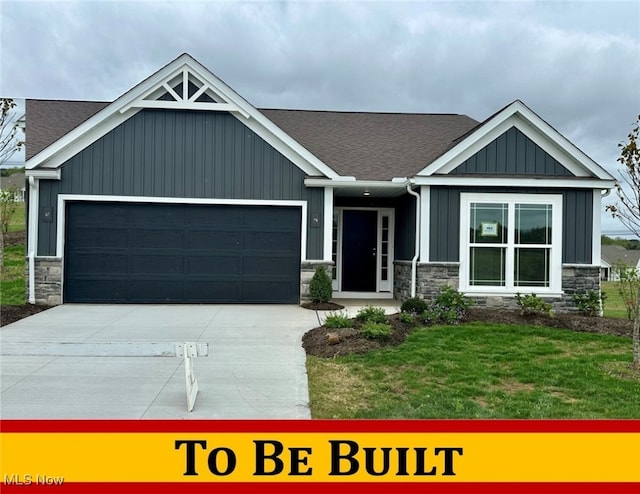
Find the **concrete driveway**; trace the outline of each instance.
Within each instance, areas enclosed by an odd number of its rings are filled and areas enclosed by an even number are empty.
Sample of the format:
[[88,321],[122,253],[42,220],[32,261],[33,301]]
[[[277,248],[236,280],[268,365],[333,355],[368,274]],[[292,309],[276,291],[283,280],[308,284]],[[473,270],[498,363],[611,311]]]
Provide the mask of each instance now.
[[[64,304],[0,328],[0,350],[13,348],[16,355],[0,355],[0,418],[41,419],[120,419],[184,419],[309,419],[307,377],[301,339],[305,332],[318,325],[318,314],[295,305],[86,305]],[[183,358],[174,357],[34,356],[34,348],[42,348],[44,342],[91,343],[119,342],[138,343],[143,350],[147,343],[178,342],[208,342],[209,352],[207,357],[192,359],[200,390],[192,412],[187,411],[186,389]]]

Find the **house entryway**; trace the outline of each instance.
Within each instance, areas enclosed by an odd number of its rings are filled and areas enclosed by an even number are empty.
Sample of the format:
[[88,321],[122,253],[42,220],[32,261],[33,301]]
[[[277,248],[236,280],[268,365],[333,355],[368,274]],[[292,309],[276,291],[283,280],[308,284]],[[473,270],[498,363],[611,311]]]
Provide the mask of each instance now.
[[386,296],[392,297],[393,227],[393,208],[337,208],[334,212],[334,247],[333,258],[336,265],[333,278],[334,297]]

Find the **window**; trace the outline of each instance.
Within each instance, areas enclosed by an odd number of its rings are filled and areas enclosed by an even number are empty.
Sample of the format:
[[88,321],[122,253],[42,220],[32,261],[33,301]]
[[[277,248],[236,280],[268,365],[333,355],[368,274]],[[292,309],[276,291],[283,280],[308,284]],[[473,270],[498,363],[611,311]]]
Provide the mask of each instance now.
[[461,265],[460,269],[461,289],[470,292],[524,292],[561,292],[561,221],[562,199],[561,195],[511,194],[481,194],[463,193],[461,197]]

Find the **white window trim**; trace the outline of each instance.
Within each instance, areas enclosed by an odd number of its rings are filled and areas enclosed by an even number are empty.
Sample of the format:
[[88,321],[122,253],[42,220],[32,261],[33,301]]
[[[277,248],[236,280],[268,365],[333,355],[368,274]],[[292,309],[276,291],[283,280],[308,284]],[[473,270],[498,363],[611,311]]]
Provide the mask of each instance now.
[[[551,297],[557,297],[562,295],[562,207],[563,203],[562,195],[548,194],[513,194],[491,193],[461,193],[460,204],[460,291],[468,295],[481,296],[513,296],[517,293],[534,293]],[[470,203],[507,203],[509,207],[509,232],[507,244],[507,261],[506,269],[507,287],[475,286],[469,284],[469,249]],[[515,203],[520,204],[545,204],[552,205],[552,240],[550,256],[549,287],[513,287],[513,277],[515,240],[513,234]]]

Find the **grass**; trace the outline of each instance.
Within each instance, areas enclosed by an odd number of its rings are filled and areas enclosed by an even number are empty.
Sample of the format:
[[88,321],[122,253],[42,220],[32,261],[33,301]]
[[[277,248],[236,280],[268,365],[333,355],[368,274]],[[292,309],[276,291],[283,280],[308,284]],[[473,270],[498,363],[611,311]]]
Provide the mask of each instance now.
[[[9,246],[4,248],[2,275],[0,279],[0,305],[21,305],[25,303],[25,245],[17,245],[15,246]],[[9,231],[24,231],[26,227],[25,222],[25,202],[18,203],[9,225]]]
[[25,303],[25,245],[18,245],[16,246],[10,246],[5,248],[4,253],[2,275],[0,281],[0,305],[20,305]]
[[309,356],[307,360],[311,412],[313,418],[369,418],[436,419],[479,418],[542,419],[561,418],[584,419],[640,418],[640,373],[631,369],[631,341],[626,338],[531,326],[485,325],[475,323],[459,326],[442,326],[417,329],[402,345],[365,354],[326,359]]
[[16,208],[16,209],[11,218],[8,229],[10,232],[19,231],[23,231],[26,229],[25,202],[18,202]]
[[601,289],[606,294],[606,298],[604,308],[604,313],[605,317],[627,318],[627,311],[626,306],[618,290],[618,283],[613,281],[602,281]]

